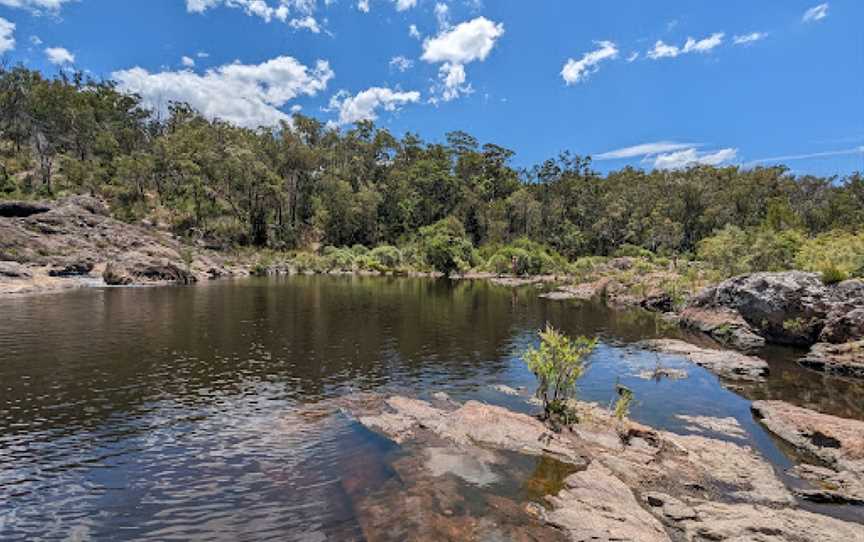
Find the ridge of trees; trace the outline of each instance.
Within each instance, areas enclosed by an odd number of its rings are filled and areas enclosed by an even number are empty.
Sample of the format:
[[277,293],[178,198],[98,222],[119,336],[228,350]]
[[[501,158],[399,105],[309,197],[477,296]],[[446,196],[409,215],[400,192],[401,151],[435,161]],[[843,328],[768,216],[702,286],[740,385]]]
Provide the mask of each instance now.
[[758,231],[796,231],[803,239],[864,230],[864,177],[858,172],[841,178],[795,175],[783,166],[755,168],[696,166],[681,170],[649,171],[628,167],[603,175],[592,169],[591,158],[565,152],[528,170],[513,167],[514,151],[458,131],[447,134],[445,143],[427,142],[409,132],[400,138],[366,120],[344,131],[332,129],[312,117],[298,115],[274,128],[247,129],[204,117],[186,104],[172,103],[164,119],[143,107],[141,97],[120,92],[113,82],[92,80],[79,73],[47,76],[21,66],[0,68],[0,198],[46,198],[81,191],[106,198],[120,219],[161,223],[187,236],[221,246],[249,246],[285,250],[315,246],[402,245],[442,221],[461,231],[474,246],[506,245],[525,238],[547,246],[569,260],[585,255],[609,255],[629,245],[668,255],[696,253],[700,246],[709,254],[725,254],[724,238],[744,247],[759,243]]

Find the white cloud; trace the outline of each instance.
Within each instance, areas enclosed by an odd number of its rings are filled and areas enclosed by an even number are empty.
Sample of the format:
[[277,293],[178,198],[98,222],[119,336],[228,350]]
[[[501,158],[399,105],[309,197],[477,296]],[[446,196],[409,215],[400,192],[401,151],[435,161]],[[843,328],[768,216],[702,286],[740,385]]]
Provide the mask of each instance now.
[[504,26],[500,23],[495,23],[482,16],[440,32],[435,38],[426,39],[423,43],[423,52],[421,59],[429,63],[442,63],[439,69],[440,93],[442,98],[447,101],[472,91],[470,84],[466,84],[465,65],[475,61],[484,61],[491,52],[497,41],[504,34]]
[[781,162],[797,160],[813,159],[860,154],[864,157],[864,146],[855,147],[855,148],[809,153],[793,155],[780,156],[755,160],[749,163],[753,164],[768,162]]
[[409,36],[418,40],[422,38],[417,26],[415,24],[411,24],[410,26],[409,24]]
[[182,56],[181,61],[182,65],[186,67],[190,67],[190,68],[195,66],[195,60],[192,58],[188,56]]
[[626,60],[629,64],[633,62],[639,58],[640,54],[639,52],[633,52],[632,54],[628,56]]
[[55,12],[59,11],[63,4],[72,1],[70,0],[0,0],[0,6],[3,6],[13,8],[20,8],[27,9],[34,12]]
[[75,56],[71,52],[64,48],[60,47],[49,47],[44,51],[49,62],[56,65],[70,64],[75,62]]
[[646,143],[614,150],[599,154],[593,157],[596,160],[606,160],[649,156],[653,156],[662,153],[667,153],[684,149],[691,149],[699,146],[698,144],[673,142],[667,141],[660,141]]
[[440,3],[440,2],[435,4],[434,13],[436,18],[439,31],[442,31],[451,28],[450,17],[450,12],[448,4]]
[[357,9],[362,12],[365,13],[369,13],[370,9],[370,5],[369,0],[359,0],[357,4]]
[[401,72],[404,72],[413,67],[414,61],[405,57],[400,55],[394,57],[390,60],[389,65],[391,69],[395,69]]
[[679,169],[697,165],[706,165],[717,166],[735,159],[737,155],[737,149],[731,148],[727,148],[712,152],[700,153],[694,148],[690,148],[683,150],[677,151],[665,154],[660,154],[655,157],[653,165],[655,169]]
[[300,18],[296,18],[289,21],[290,26],[295,29],[306,29],[316,34],[320,33],[321,29],[316,19],[310,15]]
[[766,38],[768,34],[763,32],[753,32],[748,34],[734,36],[733,40],[734,44],[739,45],[747,45]]
[[313,96],[326,89],[328,82],[335,75],[327,62],[319,60],[313,69],[305,66],[292,57],[280,56],[258,65],[230,64],[198,74],[188,70],[151,73],[140,67],[113,72],[112,77],[123,91],[138,93],[148,107],[165,115],[169,102],[186,102],[209,118],[218,118],[241,126],[254,127],[265,125],[270,126],[289,118],[280,108],[296,97],[302,95]]
[[39,46],[43,44],[43,41],[36,35],[32,35],[31,34],[30,39],[31,44],[35,46]]
[[667,44],[661,40],[657,41],[652,49],[646,53],[648,57],[655,60],[663,58],[674,58],[682,54],[693,53],[709,53],[715,48],[722,44],[725,34],[719,31],[704,39],[697,40],[689,36],[682,48],[675,45]]
[[683,53],[697,52],[698,53],[707,53],[722,44],[725,34],[721,32],[719,33],[715,33],[707,38],[698,41],[690,37],[687,40],[683,49],[682,48]]
[[422,59],[429,63],[448,62],[456,64],[467,64],[478,60],[482,61],[486,59],[499,39],[504,33],[504,26],[500,23],[494,23],[484,17],[479,17],[470,21],[461,23],[455,27],[440,34],[424,41]]
[[802,17],[802,22],[812,22],[821,20],[827,17],[828,13],[829,5],[828,3],[823,3],[807,10]]
[[15,24],[1,17],[0,18],[0,55],[15,48],[16,40],[15,42],[14,33],[16,26]]
[[665,44],[662,40],[657,40],[653,49],[647,52],[647,56],[652,59],[669,58],[677,57],[681,51],[677,46]]
[[617,59],[619,52],[614,42],[608,41],[600,41],[595,43],[600,47],[593,51],[584,54],[580,60],[576,60],[570,57],[560,73],[567,85],[572,85],[586,80],[590,74],[595,73],[599,68],[599,63],[605,60]]
[[416,6],[418,0],[395,0],[396,11],[404,11],[412,8]]
[[203,59],[209,58],[209,53],[201,51],[202,52],[198,52],[196,55],[198,58]]
[[377,120],[377,110],[394,111],[403,105],[410,103],[417,103],[420,99],[420,93],[416,91],[401,92],[382,87],[372,87],[353,96],[344,91],[338,93],[330,99],[329,110],[338,111],[339,115],[338,120],[339,125],[351,124],[363,120]]

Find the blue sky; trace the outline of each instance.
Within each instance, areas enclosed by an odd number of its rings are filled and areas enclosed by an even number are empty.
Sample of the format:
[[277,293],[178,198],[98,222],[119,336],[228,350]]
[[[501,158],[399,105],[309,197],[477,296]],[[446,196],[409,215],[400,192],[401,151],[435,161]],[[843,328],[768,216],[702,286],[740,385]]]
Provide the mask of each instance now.
[[51,74],[72,67],[121,82],[121,87],[140,93],[156,109],[183,98],[206,113],[246,125],[277,122],[297,110],[343,127],[360,118],[372,118],[399,136],[408,131],[439,141],[447,131],[461,129],[517,151],[516,165],[531,165],[564,150],[595,156],[595,166],[603,172],[629,164],[643,168],[676,167],[696,162],[744,165],[786,163],[794,172],[833,175],[864,169],[864,2],[857,0],[808,1],[790,0],[659,1],[383,0],[0,0],[0,50],[7,59]]

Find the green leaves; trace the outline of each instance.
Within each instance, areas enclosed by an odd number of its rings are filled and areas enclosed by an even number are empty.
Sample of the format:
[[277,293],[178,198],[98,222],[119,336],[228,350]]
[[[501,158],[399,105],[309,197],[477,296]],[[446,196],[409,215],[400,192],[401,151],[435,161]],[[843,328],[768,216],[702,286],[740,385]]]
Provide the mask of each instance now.
[[566,412],[566,400],[576,397],[576,384],[586,370],[585,359],[596,347],[596,340],[581,336],[572,340],[547,323],[546,330],[539,332],[540,342],[539,348],[528,349],[523,356],[524,361],[537,378],[538,384],[536,395],[543,403],[546,416]]

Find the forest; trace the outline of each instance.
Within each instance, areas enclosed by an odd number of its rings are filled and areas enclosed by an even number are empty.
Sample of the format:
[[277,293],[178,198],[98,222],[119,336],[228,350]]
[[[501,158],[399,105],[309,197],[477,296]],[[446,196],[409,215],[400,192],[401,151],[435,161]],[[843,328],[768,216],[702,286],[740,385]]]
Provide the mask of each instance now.
[[52,78],[21,66],[0,68],[0,199],[49,199],[84,192],[105,199],[118,219],[154,224],[211,247],[247,247],[284,251],[337,247],[410,247],[422,238],[461,251],[453,266],[467,266],[481,254],[490,259],[506,247],[548,251],[557,261],[629,253],[701,258],[727,273],[804,267],[845,277],[864,273],[864,178],[860,173],[828,178],[792,174],[786,167],[694,166],[686,169],[645,171],[629,167],[603,175],[593,169],[591,157],[564,152],[530,168],[513,167],[514,151],[458,131],[449,132],[443,142],[427,142],[411,132],[399,137],[367,121],[341,131],[300,113],[280,126],[253,130],[204,117],[184,103],[172,103],[164,116],[145,109],[139,96],[120,93],[113,82],[90,79],[81,73],[60,73]]

